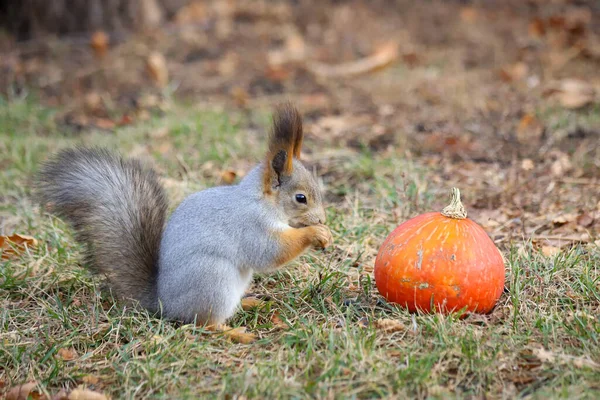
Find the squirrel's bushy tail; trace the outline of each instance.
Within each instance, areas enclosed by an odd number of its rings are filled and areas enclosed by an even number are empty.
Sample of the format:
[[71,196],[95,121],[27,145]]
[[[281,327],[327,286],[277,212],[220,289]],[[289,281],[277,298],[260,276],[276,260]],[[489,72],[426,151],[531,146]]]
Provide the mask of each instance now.
[[94,271],[107,277],[111,288],[120,297],[138,300],[146,308],[155,310],[157,303],[156,284],[159,250],[168,204],[167,197],[154,171],[143,167],[138,160],[126,160],[104,149],[75,148],[62,151],[44,165],[37,179],[37,193],[41,202],[48,205],[51,211],[71,223],[75,229],[77,239],[87,246],[87,262]]

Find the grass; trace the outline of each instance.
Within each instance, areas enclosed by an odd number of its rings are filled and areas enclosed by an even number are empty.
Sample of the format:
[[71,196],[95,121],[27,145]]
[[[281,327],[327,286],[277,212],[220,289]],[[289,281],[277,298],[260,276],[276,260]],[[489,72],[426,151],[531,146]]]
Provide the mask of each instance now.
[[[80,248],[73,240],[70,229],[58,219],[42,213],[30,199],[29,181],[43,159],[56,149],[77,144],[99,144],[141,157],[157,166],[173,199],[173,206],[188,193],[220,183],[220,172],[226,169],[247,170],[264,150],[264,134],[245,129],[245,116],[219,111],[201,111],[175,106],[165,117],[153,116],[148,121],[109,132],[95,131],[76,135],[62,132],[54,121],[55,110],[40,107],[33,98],[0,101],[0,234],[16,232],[35,236],[41,244],[16,259],[0,262],[0,389],[35,380],[49,394],[83,385],[116,398],[420,398],[598,398],[600,392],[600,249],[595,245],[579,246],[547,258],[526,241],[502,247],[507,260],[506,289],[493,314],[460,319],[456,316],[413,315],[381,299],[375,287],[372,266],[379,244],[398,223],[418,213],[431,210],[443,192],[430,179],[436,172],[396,154],[371,154],[366,151],[342,159],[323,176],[327,192],[336,194],[337,202],[329,205],[328,216],[335,240],[334,248],[322,253],[311,252],[274,274],[257,276],[251,291],[271,298],[263,307],[239,312],[230,323],[259,334],[260,340],[252,344],[234,344],[223,336],[194,326],[163,322],[138,309],[125,309],[101,288],[101,281],[80,265]],[[377,329],[377,320],[396,319],[399,329],[393,333]],[[308,140],[307,148],[319,149],[319,144]]]

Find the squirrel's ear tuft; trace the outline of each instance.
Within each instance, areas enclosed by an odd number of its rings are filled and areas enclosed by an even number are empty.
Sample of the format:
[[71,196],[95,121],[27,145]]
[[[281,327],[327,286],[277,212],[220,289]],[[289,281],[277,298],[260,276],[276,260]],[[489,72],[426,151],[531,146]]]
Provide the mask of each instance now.
[[284,146],[287,151],[295,158],[299,158],[300,156],[303,138],[303,134],[302,119],[297,109],[290,103],[283,103],[276,108],[273,118],[273,129],[271,139],[271,145],[280,146]]
[[271,162],[271,167],[278,177],[285,174],[285,170],[287,162],[288,156],[285,150],[280,150],[273,158]]
[[289,103],[284,103],[276,108],[273,118],[273,125],[269,141],[269,146],[267,156],[264,181],[266,192],[270,192],[272,186],[280,184],[283,177],[292,175],[293,169],[293,158],[299,158],[303,139],[302,122],[301,117],[297,109]]

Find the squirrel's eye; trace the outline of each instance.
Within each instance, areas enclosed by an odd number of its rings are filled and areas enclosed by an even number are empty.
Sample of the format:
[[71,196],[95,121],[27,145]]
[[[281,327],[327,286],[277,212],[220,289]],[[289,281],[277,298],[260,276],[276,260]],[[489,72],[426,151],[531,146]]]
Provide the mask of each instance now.
[[307,199],[305,195],[303,194],[296,194],[295,197],[296,201],[300,203],[306,204],[307,203]]

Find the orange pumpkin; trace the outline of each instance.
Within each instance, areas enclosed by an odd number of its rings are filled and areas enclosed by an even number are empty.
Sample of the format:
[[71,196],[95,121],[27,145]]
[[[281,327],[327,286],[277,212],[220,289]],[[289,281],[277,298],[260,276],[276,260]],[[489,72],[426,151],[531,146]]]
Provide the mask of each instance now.
[[476,223],[468,218],[460,199],[460,191],[453,187],[451,204],[441,212],[433,212],[420,215],[401,224],[387,237],[380,249],[376,259],[374,273],[376,283],[379,293],[389,301],[403,305],[411,310],[451,312],[464,309],[471,312],[487,313],[494,307],[503,291],[505,275],[504,261],[500,252],[484,230]]

